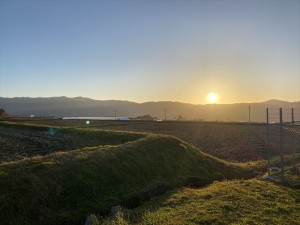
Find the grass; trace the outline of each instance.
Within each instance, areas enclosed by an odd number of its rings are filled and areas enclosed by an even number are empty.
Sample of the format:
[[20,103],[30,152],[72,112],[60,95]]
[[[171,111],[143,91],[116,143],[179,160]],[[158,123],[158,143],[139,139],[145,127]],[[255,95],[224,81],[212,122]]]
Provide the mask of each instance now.
[[[163,186],[170,190],[183,185],[189,176],[200,176],[206,185],[216,180],[247,178],[253,176],[252,171],[248,168],[228,163],[210,156],[204,153],[179,139],[170,136],[106,131],[79,130],[79,129],[61,129],[59,132],[81,132],[89,136],[96,136],[103,139],[106,145],[91,147],[65,152],[59,152],[48,155],[29,158],[14,162],[0,164],[0,218],[1,224],[45,224],[83,224],[86,216],[92,213],[107,215],[110,206],[118,204],[130,208],[138,205],[149,199],[145,193],[149,193],[156,188]],[[39,127],[31,126],[30,129],[46,129],[50,127]],[[28,125],[22,125],[28,129]]]
[[[181,140],[171,136],[142,133],[92,130],[27,125],[4,122],[0,126],[7,126],[16,129],[29,129],[32,133],[54,129],[56,133],[87,140],[96,140],[101,145],[73,150],[58,152],[44,156],[37,156],[13,162],[0,163],[0,223],[6,225],[29,225],[41,224],[45,225],[76,224],[83,224],[87,215],[95,214],[94,219],[96,224],[113,225],[188,224],[300,224],[300,191],[256,179],[244,180],[254,176],[253,171],[264,171],[266,167],[266,160],[244,163],[229,163],[211,156]],[[187,177],[196,176],[200,177],[205,187],[198,189],[192,189],[186,185]],[[111,205],[121,205],[122,209],[113,220],[107,217]],[[290,179],[299,180],[299,163],[296,169],[287,171],[287,175]],[[155,197],[155,190],[163,189],[160,197]]]
[[299,190],[279,186],[268,182],[253,179],[251,180],[231,181],[215,182],[211,185],[202,189],[196,189],[184,188],[173,191],[162,197],[156,198],[137,208],[132,210],[123,210],[117,218],[113,220],[109,219],[98,220],[98,224],[104,224],[108,225],[117,224],[134,224],[145,225],[164,224],[168,225],[197,224],[275,224],[285,225],[300,224],[300,194]]
[[[295,167],[291,166],[285,167],[284,170],[284,182],[289,185],[292,186],[300,186],[300,163],[297,163],[296,162]],[[280,182],[281,180],[281,172],[279,167],[278,170],[278,171],[271,172],[270,175],[275,181]],[[268,173],[267,173],[263,176],[266,177],[268,176]]]

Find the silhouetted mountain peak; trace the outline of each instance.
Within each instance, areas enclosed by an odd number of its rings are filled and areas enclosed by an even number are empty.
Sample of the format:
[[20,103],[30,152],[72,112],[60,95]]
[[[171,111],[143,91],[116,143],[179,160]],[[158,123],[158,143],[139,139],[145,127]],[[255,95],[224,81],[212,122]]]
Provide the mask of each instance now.
[[274,99],[270,99],[272,100],[269,100],[261,103],[276,105],[280,105],[282,104],[291,103],[289,102],[280,100]]

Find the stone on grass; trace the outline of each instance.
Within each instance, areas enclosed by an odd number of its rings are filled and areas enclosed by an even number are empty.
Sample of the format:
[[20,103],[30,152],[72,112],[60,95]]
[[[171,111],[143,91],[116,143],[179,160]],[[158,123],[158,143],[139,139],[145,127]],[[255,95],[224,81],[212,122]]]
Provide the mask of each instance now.
[[115,218],[117,216],[118,212],[122,211],[121,210],[121,207],[118,205],[114,205],[116,206],[111,206],[110,211],[110,218]]
[[86,219],[84,225],[93,225],[99,222],[97,217],[93,214],[89,215],[86,217]]

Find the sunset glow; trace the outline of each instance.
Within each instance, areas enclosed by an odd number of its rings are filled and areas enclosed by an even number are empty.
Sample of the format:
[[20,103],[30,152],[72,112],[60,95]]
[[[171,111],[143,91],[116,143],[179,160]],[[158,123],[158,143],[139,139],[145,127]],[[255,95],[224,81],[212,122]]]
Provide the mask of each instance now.
[[[216,103],[229,104],[241,102],[260,102],[269,99],[279,99],[287,101],[298,101],[300,97],[300,53],[300,0],[279,0],[273,1],[251,0],[238,1],[234,0],[218,1],[203,0],[199,1],[129,1],[77,1],[65,0],[63,1],[0,1],[0,97],[48,97],[57,96],[75,97],[80,96],[100,100],[123,100],[141,103],[152,101],[176,101],[195,104],[212,104]],[[219,97],[213,94],[207,99],[207,95],[212,91],[219,92]]]
[[218,103],[219,97],[217,93],[212,92],[208,94],[206,98],[207,102],[211,104],[213,104]]

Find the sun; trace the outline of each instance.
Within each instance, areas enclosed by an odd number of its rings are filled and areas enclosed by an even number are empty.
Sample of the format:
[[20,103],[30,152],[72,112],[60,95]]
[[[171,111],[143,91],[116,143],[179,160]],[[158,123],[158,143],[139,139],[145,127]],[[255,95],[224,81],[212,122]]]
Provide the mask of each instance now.
[[213,104],[217,103],[219,99],[219,98],[218,94],[214,92],[210,92],[207,96],[206,99],[208,103]]

